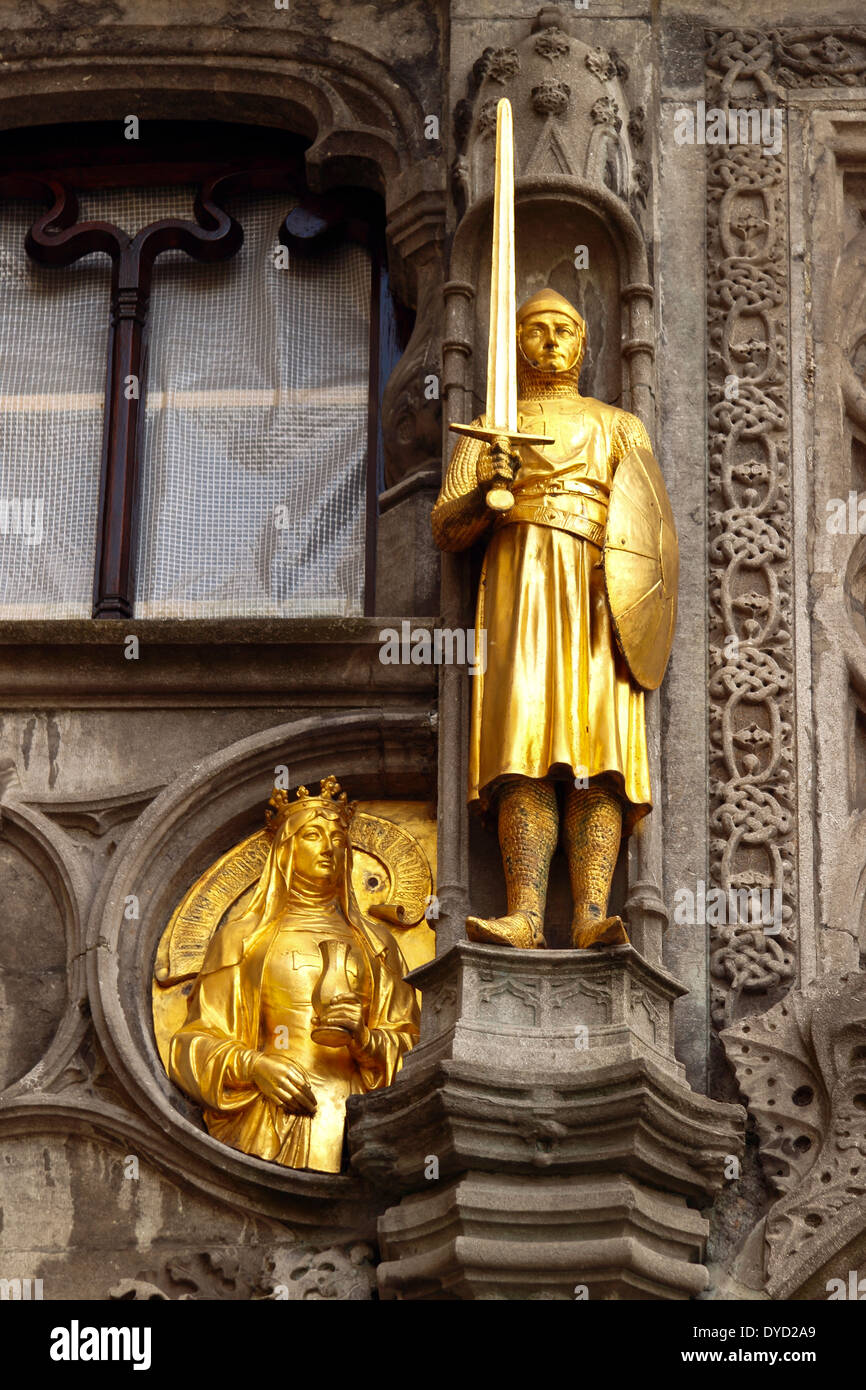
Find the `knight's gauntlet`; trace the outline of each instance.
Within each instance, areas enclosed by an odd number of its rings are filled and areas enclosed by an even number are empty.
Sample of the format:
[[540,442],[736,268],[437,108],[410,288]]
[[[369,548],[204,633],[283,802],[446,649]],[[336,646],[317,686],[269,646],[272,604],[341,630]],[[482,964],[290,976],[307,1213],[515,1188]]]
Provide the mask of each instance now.
[[512,483],[520,463],[520,457],[495,442],[482,448],[479,452],[476,468],[476,478],[479,487],[484,490],[495,484],[499,485]]

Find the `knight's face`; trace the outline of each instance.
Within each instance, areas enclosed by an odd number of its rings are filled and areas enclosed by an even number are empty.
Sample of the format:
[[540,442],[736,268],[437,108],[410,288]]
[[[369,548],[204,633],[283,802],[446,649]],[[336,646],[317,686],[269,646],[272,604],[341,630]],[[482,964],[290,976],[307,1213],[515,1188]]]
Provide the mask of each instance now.
[[520,325],[518,336],[521,349],[527,360],[539,371],[552,373],[568,371],[576,365],[580,354],[581,344],[577,325],[568,317],[559,313],[551,312],[531,315]]
[[343,877],[348,839],[347,834],[339,820],[322,817],[317,817],[299,829],[295,837],[293,861],[293,870],[303,877],[328,887],[337,887]]

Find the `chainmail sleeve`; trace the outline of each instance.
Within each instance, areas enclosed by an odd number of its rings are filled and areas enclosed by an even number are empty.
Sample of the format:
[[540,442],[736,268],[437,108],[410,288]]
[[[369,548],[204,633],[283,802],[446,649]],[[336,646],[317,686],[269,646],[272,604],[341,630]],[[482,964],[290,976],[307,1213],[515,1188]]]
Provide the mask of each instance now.
[[639,418],[625,411],[619,411],[613,427],[613,446],[612,463],[614,468],[633,448],[642,448],[653,452],[648,432]]
[[[442,551],[459,551],[468,547],[483,535],[493,519],[493,513],[487,508],[485,498],[477,482],[477,464],[484,446],[482,441],[461,435],[447,468],[441,490],[433,509],[431,518],[434,541]],[[483,426],[485,417],[480,417],[472,423]]]

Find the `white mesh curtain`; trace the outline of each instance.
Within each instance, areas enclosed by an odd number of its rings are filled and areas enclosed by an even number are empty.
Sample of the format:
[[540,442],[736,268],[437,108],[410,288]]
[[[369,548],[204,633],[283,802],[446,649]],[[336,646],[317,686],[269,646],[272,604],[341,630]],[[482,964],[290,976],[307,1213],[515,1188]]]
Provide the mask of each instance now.
[[110,266],[105,256],[89,256],[67,272],[38,267],[24,253],[25,234],[41,211],[37,203],[5,201],[0,202],[0,618],[91,616],[106,364]]
[[[244,227],[245,245],[230,262],[206,267],[175,251],[158,259],[153,277],[145,421],[141,462],[136,615],[141,617],[296,616],[353,615],[363,612],[370,268],[367,251],[350,244],[309,262],[277,251],[277,231],[291,203],[285,194],[234,200],[229,209]],[[35,205],[29,204],[13,238],[13,264],[30,315],[4,317],[0,369],[15,361],[32,322],[38,321],[40,343],[24,347],[42,386],[42,416],[50,415],[56,440],[29,422],[27,463],[21,463],[19,439],[5,428],[0,448],[20,479],[30,476],[73,516],[78,549],[62,566],[52,557],[25,572],[16,554],[34,547],[18,536],[11,577],[4,570],[2,598],[18,615],[71,616],[90,612],[105,363],[108,280],[105,258],[93,258],[55,273],[31,267],[23,253],[23,235]],[[81,199],[81,217],[106,219],[133,231],[162,216],[192,216],[193,189],[148,189],[104,193]],[[87,304],[84,329],[63,293]],[[51,510],[46,506],[46,536],[40,549],[56,550],[49,539]],[[46,283],[51,292],[52,315],[43,304]],[[46,381],[45,360],[53,361],[52,379]],[[14,409],[0,413],[3,422],[16,416]],[[69,388],[73,364],[77,390]]]

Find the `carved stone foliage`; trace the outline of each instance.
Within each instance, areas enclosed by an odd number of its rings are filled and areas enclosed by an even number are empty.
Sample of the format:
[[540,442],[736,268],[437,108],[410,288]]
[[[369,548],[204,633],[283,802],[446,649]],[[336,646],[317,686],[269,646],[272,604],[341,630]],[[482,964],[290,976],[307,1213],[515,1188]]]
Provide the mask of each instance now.
[[767,1291],[775,1298],[789,1297],[866,1229],[866,974],[853,972],[825,976],[789,996],[760,1017],[744,1020],[722,1033],[722,1040],[758,1128],[764,1170],[780,1196],[768,1214],[765,1231]]
[[486,49],[474,65],[473,74],[479,84],[487,78],[502,85],[520,72],[520,61],[518,53],[512,48],[491,48]]
[[531,97],[533,108],[538,115],[564,115],[568,108],[571,98],[571,89],[567,84],[555,79],[546,79],[532,89]]
[[369,1301],[376,1286],[375,1254],[371,1246],[360,1241],[346,1246],[318,1250],[298,1243],[265,1252],[254,1246],[237,1246],[171,1256],[159,1268],[146,1270],[138,1278],[121,1280],[110,1289],[109,1298],[115,1301],[222,1300],[324,1301]]
[[[628,66],[615,51],[591,46],[574,35],[573,21],[562,8],[547,6],[538,13],[530,33],[513,47],[485,50],[474,66],[467,97],[456,105],[455,133],[458,155],[451,173],[460,215],[473,200],[489,192],[492,185],[493,149],[497,101],[504,95],[511,100],[515,115],[516,171],[518,178],[565,174],[607,188],[629,205],[636,217],[645,204],[646,169],[639,180],[633,155],[629,105],[623,87],[629,76]],[[642,135],[640,120],[635,128]]]
[[612,50],[608,53],[600,47],[586,55],[585,62],[587,69],[591,72],[602,82],[607,82],[616,77],[625,80],[629,74],[628,66],[620,57],[616,50]]
[[569,53],[571,46],[568,35],[554,23],[549,26],[541,29],[534,41],[533,46],[535,52],[551,63]]
[[[795,980],[796,870],[796,769],[793,729],[793,649],[790,612],[792,587],[788,372],[787,193],[784,158],[753,145],[708,146],[708,323],[710,712],[709,723],[711,870],[713,882],[725,891],[754,888],[782,893],[782,927],[775,935],[740,922],[714,928],[711,946],[714,1018],[721,1024],[755,1008],[760,995],[769,1004]],[[749,105],[754,98],[752,83],[741,93],[735,82],[744,65],[745,34],[717,36],[708,58],[707,105]],[[755,74],[767,77],[756,57]]]
[[593,123],[599,125],[610,124],[618,131],[622,124],[615,101],[609,97],[602,97],[595,102],[590,112],[590,116]]

